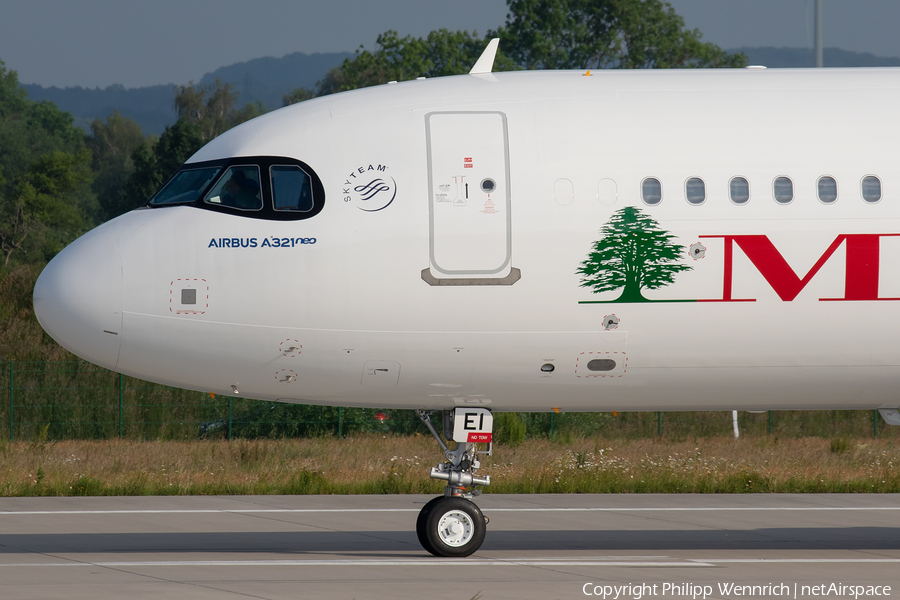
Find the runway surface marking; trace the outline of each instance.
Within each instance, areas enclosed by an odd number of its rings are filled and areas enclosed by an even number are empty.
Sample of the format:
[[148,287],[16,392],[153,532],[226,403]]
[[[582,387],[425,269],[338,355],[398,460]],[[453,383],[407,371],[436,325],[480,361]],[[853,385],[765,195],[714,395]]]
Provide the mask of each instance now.
[[469,566],[523,566],[527,567],[548,566],[633,567],[668,567],[672,568],[709,567],[726,564],[770,563],[787,564],[898,564],[900,559],[871,558],[863,559],[816,559],[812,558],[782,559],[751,558],[741,559],[675,559],[668,557],[663,560],[646,560],[655,557],[634,556],[627,560],[623,558],[615,560],[604,558],[551,558],[529,559],[500,558],[488,559],[441,559],[437,558],[405,559],[359,559],[299,560],[169,561],[124,561],[41,563],[2,563],[0,568],[43,567],[59,568],[84,567],[225,567],[248,566],[252,567],[273,566],[308,567],[346,566],[365,567],[404,567],[417,566],[432,567],[444,565]]
[[433,558],[387,559],[355,559],[265,560],[212,560],[176,561],[126,561],[43,563],[10,563],[0,564],[0,568],[29,567],[191,567],[211,566],[215,567],[254,566],[308,566],[321,567],[325,566],[388,567],[459,565],[474,566],[604,566],[631,567],[710,567],[715,566],[703,561],[679,559],[666,556],[610,556],[606,557],[549,557],[528,559],[514,558],[471,559]]
[[[381,509],[145,509],[123,510],[69,510],[47,511],[12,511],[0,510],[0,516],[25,515],[85,515],[140,514],[237,514],[250,513],[254,514],[265,513],[369,513],[420,512],[419,508],[385,508]],[[482,507],[482,511],[495,512],[760,512],[784,511],[799,512],[828,511],[899,511],[900,506],[881,506],[879,507],[697,507],[693,508],[677,507],[637,508],[500,508]]]

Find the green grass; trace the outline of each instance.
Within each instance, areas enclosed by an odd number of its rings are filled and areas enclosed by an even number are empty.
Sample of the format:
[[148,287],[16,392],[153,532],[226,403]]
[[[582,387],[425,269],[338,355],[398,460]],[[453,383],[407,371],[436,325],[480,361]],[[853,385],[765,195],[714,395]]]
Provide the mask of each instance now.
[[[369,435],[341,439],[332,437],[300,440],[110,441],[44,441],[0,443],[0,496],[194,495],[295,494],[440,494],[444,485],[427,477],[428,469],[442,458],[433,441],[423,436]],[[569,443],[536,439],[520,441],[514,446],[497,445],[493,457],[485,457],[479,474],[492,476],[492,484],[485,493],[839,493],[884,492],[900,493],[900,448],[892,440],[844,439],[841,452],[832,451],[832,440],[813,438],[782,440],[773,437],[741,438],[716,437],[677,441],[665,438],[645,440],[616,440],[580,437]]]

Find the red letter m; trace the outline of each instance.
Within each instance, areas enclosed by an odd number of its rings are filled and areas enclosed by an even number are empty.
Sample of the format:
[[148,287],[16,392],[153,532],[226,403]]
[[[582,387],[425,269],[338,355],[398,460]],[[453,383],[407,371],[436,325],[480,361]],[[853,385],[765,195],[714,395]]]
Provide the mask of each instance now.
[[868,300],[900,300],[900,298],[878,298],[879,270],[879,242],[881,237],[892,237],[900,234],[839,234],[805,276],[800,279],[766,235],[699,236],[703,238],[722,238],[725,244],[725,255],[723,297],[720,301],[743,301],[732,297],[733,255],[734,244],[739,247],[783,301],[792,301],[801,292],[840,245],[846,242],[845,290],[843,298],[824,298],[819,300],[855,301]]

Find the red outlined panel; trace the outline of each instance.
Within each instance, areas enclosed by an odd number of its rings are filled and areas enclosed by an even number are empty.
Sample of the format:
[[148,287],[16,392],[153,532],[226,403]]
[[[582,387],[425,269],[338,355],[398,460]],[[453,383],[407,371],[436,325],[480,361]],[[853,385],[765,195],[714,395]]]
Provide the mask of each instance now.
[[275,374],[276,381],[280,383],[291,383],[297,380],[298,375],[294,370],[288,369],[279,369]]
[[[190,315],[205,314],[209,307],[209,286],[206,279],[198,278],[179,278],[170,281],[169,300],[169,307],[170,313],[181,315]],[[196,304],[186,305],[182,303],[182,289],[196,289]]]
[[[627,353],[623,352],[582,352],[576,360],[575,373],[577,378],[621,378],[626,374],[628,358]],[[614,369],[610,371],[592,371],[588,369],[588,362],[597,359],[610,359],[615,361],[616,365]]]
[[298,357],[302,352],[302,346],[297,339],[287,339],[279,344],[279,351],[284,357],[294,358]]

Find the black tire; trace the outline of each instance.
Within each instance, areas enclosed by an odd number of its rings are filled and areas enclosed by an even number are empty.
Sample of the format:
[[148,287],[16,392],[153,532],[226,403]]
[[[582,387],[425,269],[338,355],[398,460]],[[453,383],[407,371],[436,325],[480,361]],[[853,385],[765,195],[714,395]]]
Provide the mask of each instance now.
[[467,499],[456,497],[441,497],[432,505],[425,519],[425,533],[429,547],[425,549],[438,557],[466,557],[477,551],[483,543],[486,531],[485,518],[477,505]]
[[416,531],[418,539],[423,548],[432,555],[439,556],[428,541],[426,530],[428,517],[433,507],[439,503],[444,497],[440,496],[432,499],[422,508],[417,518],[416,527]]

